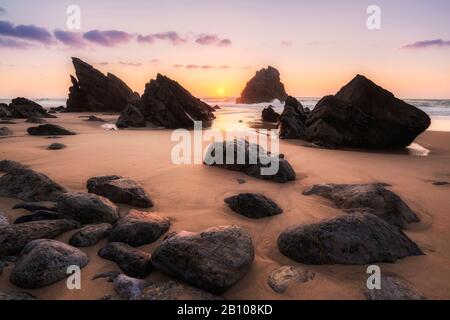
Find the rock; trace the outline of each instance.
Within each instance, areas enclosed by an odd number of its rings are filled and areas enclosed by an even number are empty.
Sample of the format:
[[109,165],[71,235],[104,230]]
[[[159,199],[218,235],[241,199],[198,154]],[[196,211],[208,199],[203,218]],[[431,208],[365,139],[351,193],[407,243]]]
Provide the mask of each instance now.
[[277,99],[283,102],[286,100],[287,96],[283,83],[281,83],[280,79],[280,75],[279,71],[271,66],[268,67],[268,68],[257,71],[254,77],[249,81],[241,94],[240,98],[237,99],[236,103],[251,104],[257,103],[270,102]]
[[154,207],[150,197],[140,184],[131,179],[118,176],[105,176],[103,177],[95,177],[88,180],[87,185],[88,192],[103,196],[114,202],[126,204],[141,208],[147,208]]
[[184,300],[182,301],[191,300],[197,301],[204,300],[224,300],[221,298],[213,295],[205,291],[194,288],[172,281],[168,281],[168,282],[149,285],[144,288],[141,293],[133,297],[132,296],[132,300],[152,300],[156,301],[167,300],[173,301],[178,300]]
[[66,110],[67,109],[63,106],[58,106],[60,107],[51,107],[50,110],[56,112],[65,112]]
[[443,186],[450,185],[450,182],[446,181],[436,181],[432,182],[433,185],[438,186]]
[[66,145],[59,143],[55,143],[51,144],[48,148],[49,150],[53,150],[53,151],[57,150],[61,150],[66,148]]
[[112,228],[112,225],[107,223],[88,225],[83,228],[74,234],[69,240],[69,244],[75,247],[88,247],[92,246],[96,244],[108,236]]
[[223,293],[243,278],[250,269],[254,258],[254,250],[251,238],[244,230],[236,226],[223,226],[208,229],[202,232],[196,233],[183,231],[166,238],[161,244],[153,253],[152,258],[153,265],[162,272],[172,275],[189,284],[213,293]]
[[14,224],[18,224],[35,221],[52,220],[57,220],[62,218],[62,217],[59,213],[50,211],[40,210],[39,210],[30,215],[21,216],[14,221]]
[[68,130],[60,126],[52,124],[46,124],[36,127],[31,127],[27,129],[27,131],[30,135],[37,136],[52,136],[71,135],[75,135],[75,133]]
[[124,299],[129,300],[136,296],[140,295],[145,287],[149,286],[151,283],[146,280],[138,279],[130,277],[124,274],[119,274],[115,279],[113,283],[114,285],[114,290],[116,291],[120,298]]
[[289,96],[286,100],[285,106],[283,112],[280,117],[280,138],[285,139],[300,139],[304,137],[306,129],[305,122],[307,116],[304,110],[302,105],[296,98]]
[[303,193],[305,195],[319,195],[332,201],[338,208],[343,209],[348,212],[357,212],[373,214],[379,217],[389,223],[400,228],[404,228],[410,223],[415,223],[420,221],[418,217],[398,195],[385,188],[386,185],[376,183],[374,184],[366,184],[344,185],[328,184],[316,185]]
[[[65,188],[53,181],[46,175],[27,169],[16,169],[0,177],[0,197],[11,197],[20,199],[26,201],[54,201],[62,194],[66,192]],[[15,168],[15,164],[10,163],[6,168],[7,170]]]
[[10,277],[10,281],[18,287],[28,289],[35,289],[44,287],[63,279],[69,276],[67,269],[71,266],[77,266],[82,268],[88,264],[89,260],[86,254],[79,250],[64,243],[52,240],[35,240],[26,245],[22,252],[11,273]]
[[91,122],[104,122],[102,123],[107,122],[104,119],[97,117],[93,115],[89,116],[86,120],[86,121]]
[[0,211],[0,226],[9,225],[9,221],[8,217],[4,213]]
[[[215,117],[210,108],[210,106],[192,95],[178,83],[160,74],[158,74],[156,79],[149,82],[146,86],[145,91],[141,99],[141,103],[137,106],[144,117],[146,121],[157,127],[163,127],[171,129],[182,128],[194,128],[194,121],[202,121],[203,127],[209,127]],[[119,120],[128,119],[129,115],[122,114]],[[126,126],[131,126],[133,121],[125,122]],[[133,118],[137,116],[137,112],[133,111]],[[125,121],[119,121],[120,124]],[[125,111],[130,113],[130,110]]]
[[46,122],[43,118],[39,117],[36,117],[35,116],[28,118],[26,121],[26,123],[41,124],[47,123]]
[[213,107],[214,111],[220,110],[222,108],[218,105],[216,105]]
[[134,106],[135,105],[128,104],[126,108],[122,111],[116,123],[117,128],[139,127],[145,127],[146,125],[146,120],[143,114],[138,107]]
[[9,106],[9,110],[12,118],[16,118],[27,119],[32,117],[43,118],[48,118],[53,117],[47,113],[43,107],[35,102],[32,101],[25,98],[20,98],[13,99]]
[[401,279],[392,277],[381,276],[381,289],[376,289],[370,290],[366,288],[363,293],[367,300],[393,300],[397,301],[402,300],[426,300],[426,298],[418,291],[405,281]]
[[44,202],[21,202],[15,205],[14,205],[12,209],[16,210],[17,209],[23,209],[28,211],[33,212],[41,210],[57,212],[57,206],[55,202],[52,202],[46,201]]
[[268,283],[271,288],[276,292],[281,294],[285,292],[290,285],[296,283],[305,283],[315,278],[315,273],[309,270],[305,269],[301,267],[287,266],[283,266],[274,270],[270,275],[268,279]]
[[122,242],[130,245],[136,247],[152,243],[159,239],[162,235],[168,231],[170,227],[170,221],[167,217],[162,217],[156,214],[152,213],[141,212],[136,210],[131,210],[129,214],[118,221],[114,226],[110,233],[108,238],[110,242]]
[[62,219],[60,220],[27,222],[27,223],[18,224],[14,225],[0,226],[0,258],[12,255],[19,253],[28,242],[38,239],[51,239],[65,232],[78,228],[79,224],[70,220]]
[[358,75],[350,83],[345,86],[334,96],[327,96],[322,99],[311,113],[306,122],[307,129],[304,139],[316,144],[327,147],[345,147],[379,149],[390,149],[407,147],[414,141],[416,137],[428,128],[431,122],[429,116],[421,110],[398,99],[390,92],[382,88],[363,76]]
[[[266,180],[271,180],[280,183],[285,183],[296,179],[296,175],[293,169],[288,162],[288,161],[276,155],[272,155],[256,144],[250,143],[245,140],[236,140],[232,141],[216,142],[210,145],[205,157],[204,164],[210,166],[215,166],[229,170],[242,172],[250,176]],[[233,159],[232,163],[227,162],[227,154],[231,154]]]
[[8,105],[3,103],[0,103],[0,118],[4,119],[7,118],[11,118],[11,113],[8,108]]
[[279,121],[280,115],[276,112],[274,111],[273,106],[270,106],[262,110],[262,120],[266,122],[271,122],[275,123]]
[[281,233],[278,239],[278,246],[281,253],[297,262],[312,265],[334,264],[359,265],[388,262],[392,263],[408,256],[417,256],[423,254],[419,247],[397,228],[374,215],[358,213],[351,213],[337,218],[313,224],[294,226]]
[[70,93],[67,102],[67,111],[72,112],[89,111],[94,112],[117,111],[122,111],[129,103],[136,104],[139,100],[139,95],[135,93],[120,79],[109,72],[106,76],[85,62],[77,58],[72,58],[77,78],[71,76],[72,87],[69,89]]
[[27,169],[27,167],[17,162],[9,160],[2,160],[4,161],[0,161],[0,171],[3,172],[9,173],[17,169]]
[[37,300],[37,298],[31,294],[26,292],[19,292],[15,291],[11,292],[5,292],[1,290],[0,291],[0,301],[18,301],[33,300]]
[[237,180],[239,184],[245,184],[246,182],[246,180],[244,179],[238,178]]
[[65,216],[75,220],[83,224],[89,224],[106,222],[107,223],[115,223],[119,218],[119,211],[118,207],[106,198],[88,193],[66,193],[59,197],[57,203],[58,212]]
[[0,127],[0,136],[8,136],[13,135],[13,131],[8,128],[9,127]]
[[153,266],[151,260],[151,255],[143,251],[132,247],[124,243],[114,242],[110,242],[97,253],[101,258],[109,260],[115,262],[124,273],[129,276],[137,278],[142,279],[146,278],[153,270]]
[[243,193],[236,196],[230,197],[225,199],[225,203],[234,211],[249,218],[257,219],[262,218],[268,217],[280,214],[284,211],[277,205],[277,204],[270,199],[261,194]]

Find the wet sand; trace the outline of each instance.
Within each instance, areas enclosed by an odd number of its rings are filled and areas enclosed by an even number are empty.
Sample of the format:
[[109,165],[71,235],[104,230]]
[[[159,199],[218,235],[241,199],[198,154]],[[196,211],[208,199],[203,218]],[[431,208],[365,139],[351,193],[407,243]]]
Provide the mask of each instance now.
[[[49,119],[50,123],[59,124],[79,134],[55,139],[28,136],[25,129],[33,125],[17,119],[17,124],[7,125],[14,133],[13,137],[0,139],[0,159],[14,160],[30,166],[34,170],[45,173],[71,191],[86,191],[86,180],[94,176],[116,174],[133,178],[142,184],[151,196],[155,204],[153,211],[169,217],[173,223],[170,231],[182,230],[197,231],[213,226],[233,224],[243,227],[251,234],[255,248],[256,257],[251,270],[245,278],[224,294],[226,299],[364,299],[362,292],[367,278],[365,266],[305,266],[316,273],[316,278],[308,283],[291,285],[284,294],[277,294],[267,284],[267,278],[273,269],[283,265],[300,265],[281,255],[277,247],[277,237],[286,228],[294,224],[317,222],[343,214],[328,201],[318,197],[304,197],[301,192],[316,183],[361,183],[384,182],[392,185],[392,190],[402,197],[421,219],[420,223],[409,226],[405,233],[422,248],[426,256],[405,258],[394,264],[380,264],[383,273],[396,275],[408,281],[430,299],[450,299],[450,186],[433,186],[432,181],[450,181],[450,133],[427,131],[415,141],[432,152],[426,157],[398,153],[330,150],[307,147],[300,141],[281,141],[280,150],[296,171],[298,179],[293,183],[279,184],[260,180],[235,172],[198,165],[174,165],[170,159],[171,150],[175,143],[170,141],[171,130],[137,130],[107,131],[101,128],[101,123],[84,121],[79,114],[58,114],[58,119]],[[106,242],[105,240],[93,247],[84,249],[91,261],[82,271],[82,290],[69,291],[64,280],[45,288],[28,291],[41,299],[98,299],[107,294],[114,294],[112,285],[103,279],[90,281],[96,273],[120,269],[113,263],[98,257],[97,252]],[[222,199],[241,192],[259,192],[271,198],[284,209],[284,214],[261,220],[251,220],[233,213],[224,203]],[[0,209],[12,219],[27,213],[23,210],[11,210],[12,206],[21,200],[0,198]],[[11,266],[0,275],[0,290],[18,289],[8,282]],[[58,152],[45,149],[53,142],[65,143],[67,148]],[[156,270],[149,278],[159,282],[167,278]],[[161,240],[141,248],[151,252]],[[117,116],[96,114],[96,115],[112,122]],[[74,231],[56,238],[66,242]],[[130,207],[121,206],[121,214],[125,215]],[[244,178],[248,183],[239,184],[237,178]]]

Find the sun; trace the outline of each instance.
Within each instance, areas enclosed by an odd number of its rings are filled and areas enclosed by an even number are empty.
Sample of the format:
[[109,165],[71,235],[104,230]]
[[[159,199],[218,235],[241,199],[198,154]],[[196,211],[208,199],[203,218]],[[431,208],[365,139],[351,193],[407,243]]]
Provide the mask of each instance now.
[[218,96],[223,97],[225,94],[225,89],[223,87],[219,87],[218,89],[217,87],[217,94]]

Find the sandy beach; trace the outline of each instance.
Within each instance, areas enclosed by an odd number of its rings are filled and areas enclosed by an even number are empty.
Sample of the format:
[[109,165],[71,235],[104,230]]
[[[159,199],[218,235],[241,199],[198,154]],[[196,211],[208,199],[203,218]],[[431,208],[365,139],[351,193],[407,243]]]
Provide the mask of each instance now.
[[[450,219],[448,212],[450,205],[450,186],[433,186],[432,181],[450,181],[450,132],[428,131],[419,136],[416,143],[431,151],[428,156],[416,156],[408,153],[372,152],[348,150],[331,150],[308,147],[298,140],[281,140],[280,149],[297,173],[297,181],[281,184],[259,180],[239,173],[201,165],[176,165],[171,162],[170,154],[175,142],[170,141],[171,130],[130,130],[110,131],[103,129],[98,122],[85,122],[81,113],[59,113],[57,118],[50,121],[78,133],[55,140],[27,135],[26,129],[32,125],[21,120],[8,127],[15,133],[11,137],[0,139],[0,159],[15,160],[47,175],[71,191],[86,191],[86,180],[95,176],[116,174],[134,179],[144,186],[156,205],[152,210],[170,218],[172,224],[170,231],[199,231],[209,227],[234,224],[243,227],[252,236],[256,256],[250,272],[223,296],[228,299],[364,299],[362,292],[367,279],[366,266],[304,266],[316,274],[315,279],[304,284],[291,285],[284,294],[277,294],[267,285],[267,277],[277,267],[285,265],[300,265],[279,253],[276,241],[279,234],[290,225],[315,222],[345,214],[330,202],[317,196],[307,197],[302,195],[303,191],[314,184],[325,183],[364,183],[383,182],[392,185],[391,190],[396,192],[417,214],[422,222],[409,225],[405,232],[424,252],[424,256],[405,258],[393,264],[379,264],[384,275],[392,274],[404,279],[430,299],[450,299]],[[105,239],[95,246],[83,249],[88,254],[90,262],[82,271],[82,290],[67,290],[65,279],[42,289],[28,291],[40,299],[99,299],[108,294],[115,295],[112,285],[103,279],[92,281],[91,277],[100,272],[119,270],[116,264],[98,257],[96,252],[106,244]],[[259,192],[271,198],[284,209],[284,214],[259,220],[251,220],[232,212],[224,202],[225,198],[242,192]],[[0,208],[11,220],[28,213],[24,210],[11,210],[12,206],[21,201],[9,198],[0,198]],[[0,288],[4,290],[20,290],[9,283],[10,265],[0,276]],[[55,142],[64,143],[68,148],[58,151],[47,150],[48,145]],[[155,270],[148,279],[160,281],[168,278]],[[154,243],[140,248],[150,253],[161,242],[162,238]],[[95,114],[113,124],[118,115]],[[74,231],[61,236],[56,239],[67,242]],[[125,215],[130,208],[121,204],[121,216]],[[246,184],[238,184],[238,177],[246,180]]]

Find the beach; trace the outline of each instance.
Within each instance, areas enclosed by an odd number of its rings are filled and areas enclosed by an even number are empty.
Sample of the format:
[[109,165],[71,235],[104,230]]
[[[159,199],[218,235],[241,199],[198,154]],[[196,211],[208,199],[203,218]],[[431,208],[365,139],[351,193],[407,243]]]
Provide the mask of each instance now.
[[[252,238],[255,249],[255,259],[249,273],[222,296],[227,299],[364,299],[362,292],[366,285],[366,266],[325,265],[321,266],[303,266],[317,274],[315,279],[303,284],[293,284],[282,294],[275,293],[267,283],[268,276],[275,269],[284,265],[300,265],[279,253],[277,242],[278,235],[289,226],[315,222],[345,214],[330,202],[317,196],[303,197],[302,192],[313,185],[323,183],[387,183],[417,214],[421,221],[408,226],[404,233],[421,248],[425,255],[405,258],[393,264],[379,264],[384,275],[395,275],[407,281],[429,299],[450,299],[450,217],[447,212],[450,207],[450,186],[435,186],[433,181],[450,181],[450,132],[426,131],[415,140],[417,144],[431,152],[426,156],[418,156],[411,152],[395,152],[352,150],[334,150],[313,148],[298,140],[280,140],[280,150],[297,173],[297,181],[281,184],[256,179],[240,173],[202,165],[174,165],[170,157],[172,148],[177,143],[170,140],[171,130],[132,129],[128,130],[104,130],[101,123],[84,121],[81,117],[93,114],[113,124],[118,116],[99,113],[57,113],[58,118],[49,120],[78,134],[55,139],[29,136],[25,130],[32,125],[17,118],[16,124],[7,126],[15,133],[11,137],[0,139],[0,159],[15,160],[45,174],[71,191],[86,192],[86,180],[92,177],[115,174],[131,178],[139,182],[150,195],[155,205],[150,211],[169,217],[172,223],[170,231],[200,231],[210,227],[225,225],[237,225],[248,231]],[[99,299],[106,295],[116,296],[111,283],[101,279],[91,281],[92,277],[100,272],[119,271],[116,264],[98,257],[96,252],[106,244],[105,239],[95,246],[82,249],[88,254],[90,262],[82,271],[82,290],[67,290],[66,279],[44,288],[28,291],[40,299]],[[224,198],[243,192],[257,192],[268,196],[283,208],[284,214],[259,220],[252,220],[232,212],[224,202]],[[11,210],[12,206],[21,200],[0,197],[0,209],[12,220],[28,213],[24,210]],[[227,108],[216,113],[216,127],[221,129],[220,123],[240,126],[239,120],[248,121],[244,114],[238,114],[222,121],[221,113],[231,111]],[[0,276],[0,289],[5,290],[19,290],[8,281],[12,266],[8,266]],[[148,278],[153,281],[165,281],[168,277],[155,270]],[[46,150],[53,142],[64,143],[68,148],[58,151]],[[149,253],[160,244],[163,238],[140,248]],[[75,230],[64,234],[56,239],[66,243]],[[120,205],[122,217],[131,207]],[[237,179],[246,179],[246,184],[239,184]]]

